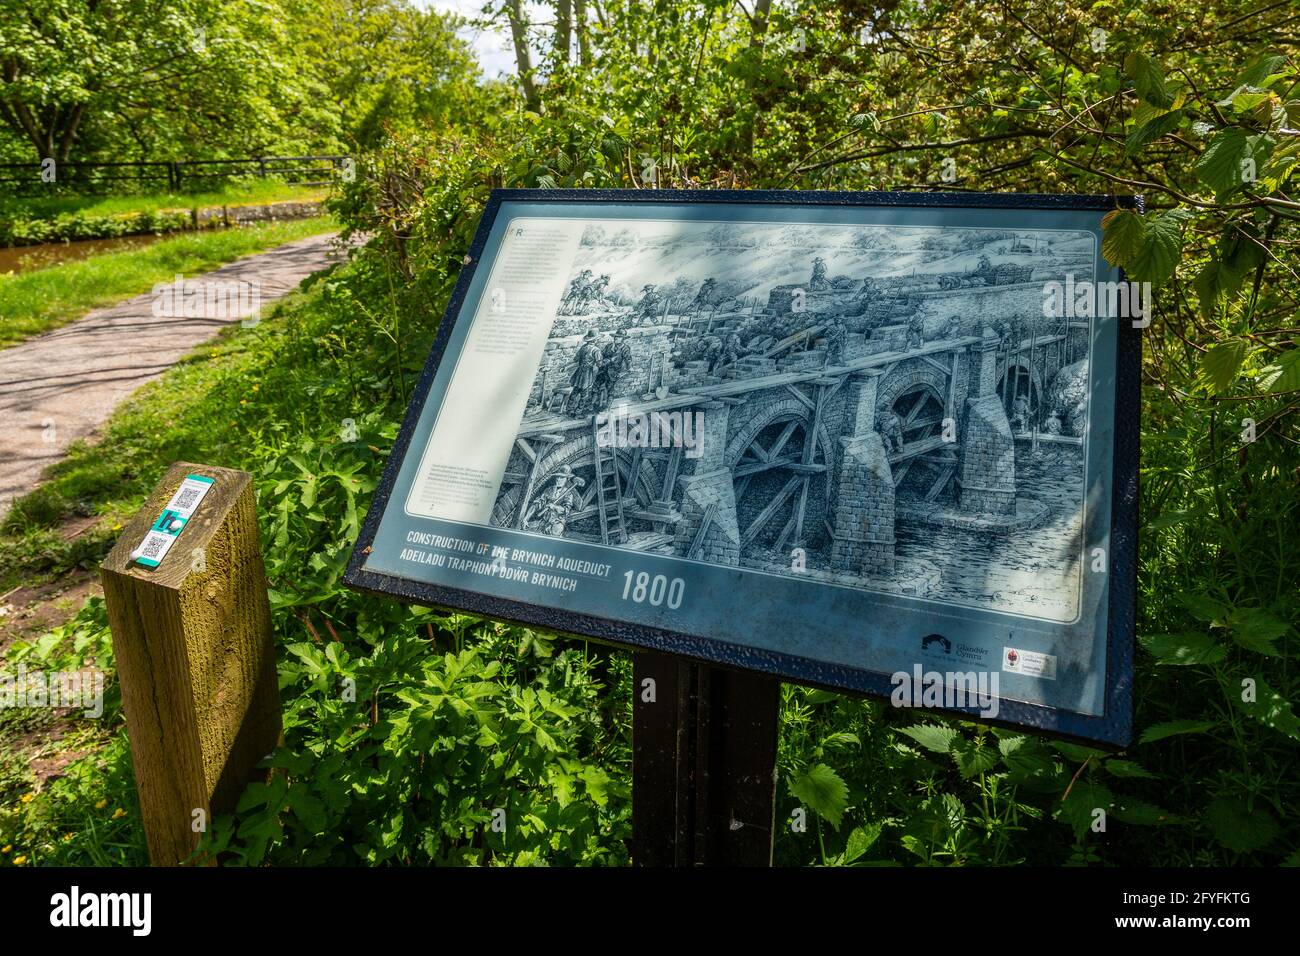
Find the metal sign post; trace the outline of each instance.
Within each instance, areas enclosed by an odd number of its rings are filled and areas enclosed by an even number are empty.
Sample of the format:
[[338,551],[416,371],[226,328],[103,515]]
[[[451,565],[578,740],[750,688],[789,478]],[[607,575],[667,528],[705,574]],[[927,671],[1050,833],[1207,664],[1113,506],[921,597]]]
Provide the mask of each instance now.
[[639,866],[771,866],[773,847],[780,682],[773,678],[697,664],[676,656],[650,652],[634,652],[633,763],[633,864]]

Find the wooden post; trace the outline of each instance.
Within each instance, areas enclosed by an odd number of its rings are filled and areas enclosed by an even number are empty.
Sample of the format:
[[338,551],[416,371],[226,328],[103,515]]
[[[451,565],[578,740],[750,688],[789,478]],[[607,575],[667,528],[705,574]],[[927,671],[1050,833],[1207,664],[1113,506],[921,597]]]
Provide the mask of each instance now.
[[770,866],[772,862],[775,807],[777,737],[780,685],[778,679],[693,663],[672,655],[637,651],[633,656],[633,864],[639,866]]
[[[214,814],[233,810],[246,784],[262,775],[254,768],[278,743],[282,726],[267,590],[251,476],[244,471],[175,462],[100,567],[150,858],[155,866],[185,863]],[[158,568],[150,569],[132,562],[131,555],[188,473],[216,480]]]

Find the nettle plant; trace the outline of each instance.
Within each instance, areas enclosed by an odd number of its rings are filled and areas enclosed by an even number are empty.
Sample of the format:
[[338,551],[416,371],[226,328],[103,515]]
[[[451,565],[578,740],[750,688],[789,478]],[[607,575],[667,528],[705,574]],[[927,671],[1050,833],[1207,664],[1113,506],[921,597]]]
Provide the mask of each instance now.
[[[233,864],[335,865],[619,864],[625,862],[630,814],[626,723],[606,712],[610,690],[593,673],[594,660],[580,643],[557,649],[549,638],[528,629],[403,605],[345,590],[339,582],[383,459],[397,428],[380,413],[361,417],[348,441],[322,442],[309,439],[266,462],[259,477],[259,512],[263,518],[273,615],[281,649],[278,664],[286,741],[268,761],[269,781],[248,786],[233,816],[218,817],[197,853]],[[613,670],[618,700],[631,699],[626,666]]]

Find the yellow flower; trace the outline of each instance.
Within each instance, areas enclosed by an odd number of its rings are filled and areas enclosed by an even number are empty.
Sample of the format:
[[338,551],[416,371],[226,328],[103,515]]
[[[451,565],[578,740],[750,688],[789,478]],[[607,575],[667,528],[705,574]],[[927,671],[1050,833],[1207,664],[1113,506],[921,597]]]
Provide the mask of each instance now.
[[69,832],[64,834],[63,838],[64,842],[69,842],[73,839],[74,835],[72,832]]
[[12,848],[12,844],[8,844],[3,847],[0,847],[0,855],[6,855],[11,852]]
[[111,529],[113,532],[120,531],[123,526],[120,522],[115,522]]
[[107,805],[107,799],[102,799],[95,804],[95,809],[103,810]]
[[253,384],[251,390],[255,392],[259,390],[260,386],[259,384]]
[[240,405],[245,405],[247,404],[247,400],[246,399],[240,401]]
[[13,866],[21,866],[25,864],[28,858],[26,855],[19,855],[13,858]]
[[34,793],[29,792],[22,795],[21,800],[22,803],[29,803],[33,801],[35,797]]
[[117,808],[112,816],[112,819],[119,819],[126,815],[126,811],[121,808]]

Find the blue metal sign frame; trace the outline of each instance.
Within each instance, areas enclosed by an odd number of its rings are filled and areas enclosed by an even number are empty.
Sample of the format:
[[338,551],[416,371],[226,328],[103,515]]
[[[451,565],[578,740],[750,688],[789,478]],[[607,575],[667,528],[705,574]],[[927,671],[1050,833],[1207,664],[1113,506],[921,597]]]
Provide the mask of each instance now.
[[[657,625],[643,614],[591,613],[529,590],[525,599],[494,588],[451,586],[430,573],[379,555],[394,552],[395,530],[422,524],[404,509],[411,477],[398,481],[412,451],[411,471],[418,460],[444,392],[430,396],[454,365],[506,221],[502,211],[563,211],[578,206],[590,217],[593,207],[617,208],[626,216],[653,218],[663,210],[685,205],[721,219],[758,206],[781,210],[803,210],[834,218],[839,210],[883,210],[902,223],[911,215],[928,223],[969,210],[1009,229],[1034,229],[1024,221],[1037,212],[1084,215],[1099,225],[1102,214],[1121,208],[1142,210],[1138,197],[896,192],[589,190],[495,190],[490,197],[345,574],[345,582],[353,588],[414,603],[455,609],[638,649],[677,654],[705,663],[763,673],[812,686],[889,698],[896,688],[901,656],[890,672],[817,656],[795,640],[783,651],[779,636],[762,644]],[[1109,511],[1095,518],[1108,546],[1102,559],[1105,588],[1097,619],[1104,622],[1105,635],[1094,634],[1100,673],[1075,676],[1089,686],[1098,706],[1075,708],[1008,696],[1000,697],[994,724],[1049,732],[1110,747],[1127,747],[1133,733],[1133,670],[1136,575],[1141,330],[1115,318],[1112,361],[1098,392],[1114,412],[1107,428],[1089,429],[1085,447],[1103,440]],[[970,720],[990,717],[976,706],[943,706],[935,708]],[[868,618],[875,614],[875,599],[865,592],[859,593],[855,613]],[[957,624],[939,637],[948,650],[963,637]],[[1003,648],[1002,672],[1011,672],[1017,652]],[[755,594],[775,588],[783,582],[773,579],[755,582]],[[522,532],[502,528],[492,541],[513,540]],[[940,649],[928,632],[916,651]],[[717,573],[707,560],[696,562],[700,575]],[[797,620],[802,612],[799,599],[785,620]],[[919,667],[934,660],[917,655],[911,659]],[[486,406],[478,410],[485,418],[495,411]],[[716,580],[709,594],[719,595]]]

